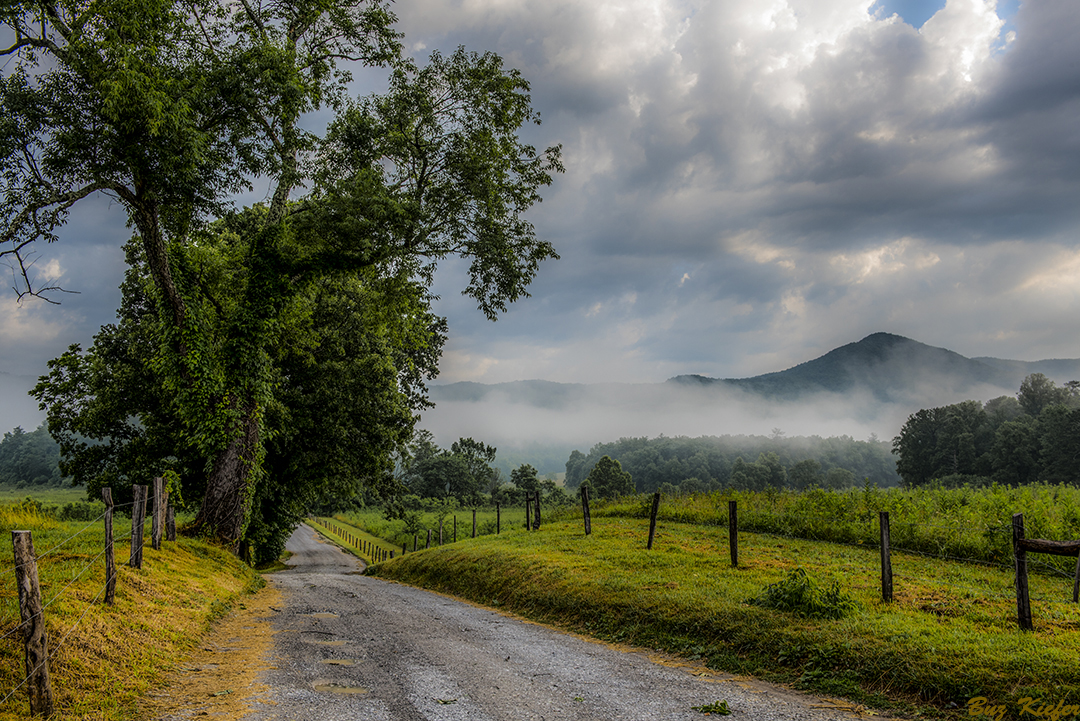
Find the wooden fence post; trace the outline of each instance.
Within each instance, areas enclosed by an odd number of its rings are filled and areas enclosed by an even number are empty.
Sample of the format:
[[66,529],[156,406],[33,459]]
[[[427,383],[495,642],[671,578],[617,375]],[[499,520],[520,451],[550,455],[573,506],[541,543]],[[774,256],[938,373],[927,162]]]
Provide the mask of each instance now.
[[173,504],[169,503],[166,509],[166,540],[170,542],[177,542],[176,532],[175,509]]
[[390,550],[389,553],[389,559],[391,559],[391,561],[394,557],[394,553],[396,553],[392,550]]
[[405,555],[407,551],[406,545],[407,544],[403,543],[402,548],[402,555]]
[[157,550],[161,550],[161,543],[164,527],[164,510],[165,506],[164,477],[155,477],[153,480],[154,500],[151,530],[152,549]]
[[444,545],[444,519],[440,519],[439,524],[439,546]]
[[501,507],[499,502],[496,502],[496,532],[498,536],[501,532]]
[[113,532],[113,523],[114,503],[112,497],[111,488],[102,488],[102,498],[106,505],[104,517],[105,547],[105,564],[106,586],[104,601],[107,605],[114,605],[116,581],[116,571]]
[[534,524],[533,526],[534,530],[539,530],[541,526],[541,493],[538,489],[535,493],[534,519]]
[[1012,521],[1015,570],[1015,586],[1017,601],[1017,618],[1019,627],[1023,630],[1033,630],[1029,597],[1026,552],[1021,543],[1025,539],[1024,518],[1022,513],[1013,514]]
[[427,539],[425,549],[430,549],[431,545],[432,531],[429,527],[429,529],[427,529]]
[[475,507],[472,511],[472,538],[476,539],[477,533],[477,528],[476,511]]
[[659,504],[661,495],[660,492],[655,492],[653,498],[650,515],[650,522],[647,549],[651,550],[653,545]]
[[531,521],[532,511],[531,507],[532,501],[532,497],[531,493],[526,493],[525,502],[526,502],[525,517],[525,527],[527,531],[532,531],[532,526]]
[[729,544],[731,563],[732,567],[738,567],[738,532],[737,509],[737,501],[731,499],[728,504],[729,512]]
[[889,603],[893,600],[893,577],[891,565],[890,530],[889,511],[879,511],[881,567],[881,578],[882,600]]
[[1080,603],[1080,553],[1078,553],[1076,567],[1074,573],[1073,600],[1074,603]]
[[417,551],[418,543],[418,537],[415,533],[414,535],[413,552]]
[[12,531],[16,579],[25,650],[25,660],[31,715],[51,716],[54,711],[53,698],[50,680],[46,631],[45,627],[36,560],[30,531]]
[[131,540],[131,552],[128,566],[141,570],[143,553],[143,529],[146,511],[147,493],[147,485],[133,485],[134,503],[132,513]]
[[589,502],[589,494],[587,485],[580,488],[581,494],[583,510],[584,527],[585,535],[587,536],[591,534],[591,520]]

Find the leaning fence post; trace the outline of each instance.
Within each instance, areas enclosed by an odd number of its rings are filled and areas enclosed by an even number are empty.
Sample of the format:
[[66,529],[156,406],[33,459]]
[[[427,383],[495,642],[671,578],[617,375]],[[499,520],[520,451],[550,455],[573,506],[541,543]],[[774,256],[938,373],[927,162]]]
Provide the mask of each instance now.
[[591,534],[591,520],[589,504],[589,494],[587,486],[581,486],[581,494],[583,510],[584,526],[585,535],[587,536]]
[[141,569],[143,552],[143,534],[146,510],[147,492],[147,485],[133,485],[134,503],[132,513],[131,540],[131,551],[129,564],[132,568]]
[[1015,568],[1015,585],[1017,600],[1017,617],[1019,627],[1023,630],[1033,630],[1029,597],[1026,552],[1021,542],[1025,539],[1024,518],[1022,513],[1013,514],[1012,521]]
[[732,567],[738,567],[738,532],[737,509],[737,501],[731,499],[728,504],[729,510],[729,544],[731,563]]
[[106,505],[104,517],[105,547],[105,568],[106,582],[104,602],[108,605],[114,605],[116,578],[115,556],[113,534],[113,521],[114,503],[112,497],[111,488],[102,488],[102,498]]
[[25,660],[31,715],[52,716],[54,709],[49,670],[47,642],[36,560],[30,531],[12,531],[16,579],[25,650]]
[[655,492],[653,498],[650,515],[650,522],[647,549],[651,550],[653,545],[659,504],[661,496],[661,492]]
[[893,577],[891,565],[890,530],[889,512],[882,510],[879,514],[881,563],[881,578],[882,600],[889,603],[893,600]]
[[477,533],[477,525],[476,514],[477,512],[475,508],[472,511],[472,538],[476,539]]
[[533,530],[539,530],[541,525],[541,493],[538,489],[535,493],[534,521]]
[[155,477],[153,480],[154,496],[154,502],[151,529],[151,534],[152,548],[155,550],[160,550],[164,526],[164,503],[165,498],[163,477]]
[[526,505],[525,514],[525,526],[527,531],[532,529],[531,518],[532,514],[532,510],[531,506],[532,502],[532,493],[526,493],[525,500]]

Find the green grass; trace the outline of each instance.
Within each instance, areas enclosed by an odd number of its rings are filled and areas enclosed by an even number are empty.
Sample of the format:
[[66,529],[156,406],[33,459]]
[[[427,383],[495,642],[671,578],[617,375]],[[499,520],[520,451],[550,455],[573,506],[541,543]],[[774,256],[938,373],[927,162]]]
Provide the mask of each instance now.
[[[1071,581],[1044,575],[1030,578],[1035,632],[1018,631],[1011,570],[905,554],[893,554],[895,601],[887,605],[880,600],[879,556],[876,546],[845,545],[740,532],[740,567],[730,567],[726,529],[710,525],[661,522],[653,551],[644,549],[649,525],[644,518],[594,517],[592,537],[584,537],[576,518],[547,524],[538,534],[515,530],[405,556],[369,569],[372,574],[442,591],[605,639],[702,658],[713,668],[780,681],[872,705],[945,710],[953,703],[962,710],[969,699],[982,696],[1015,709],[1021,698],[1034,695],[1054,703],[1080,703],[1080,675],[1075,662],[1080,652],[1080,608],[1071,603]],[[859,607],[841,619],[815,619],[747,603],[797,567],[823,586],[835,580]]]
[[[130,520],[117,516],[113,527],[118,576],[115,605],[106,607],[98,596],[104,585],[104,537],[103,522],[61,522],[33,511],[17,510],[10,506],[0,506],[0,537],[9,538],[11,529],[31,530],[36,554],[41,557],[38,566],[43,601],[57,598],[45,611],[47,633],[54,655],[50,663],[58,719],[135,719],[137,700],[196,643],[207,626],[237,598],[261,585],[261,578],[227,552],[197,540],[183,538],[156,551],[150,548],[148,531],[142,570],[128,568]],[[11,551],[0,555],[0,675],[0,699],[23,680],[24,667],[23,645],[19,633],[11,633],[20,622]],[[21,689],[0,707],[0,720],[27,718],[29,710],[26,691]]]
[[79,502],[87,500],[86,487],[48,487],[16,488],[9,486],[0,486],[0,505],[22,501],[28,497],[38,500],[44,504],[53,506]]
[[[432,545],[438,545],[440,514],[433,512],[420,512],[420,527],[413,534],[407,531],[403,520],[386,521],[381,509],[371,508],[363,510],[336,514],[333,518],[356,529],[360,529],[385,542],[388,549],[395,548],[399,551],[404,544],[411,552],[415,535],[418,548],[422,548],[426,542],[428,529],[432,530]],[[454,519],[457,518],[457,540],[463,540],[472,537],[472,509],[458,509],[443,516],[443,543],[452,543],[454,539]],[[525,511],[523,507],[501,508],[499,515],[499,526],[502,532],[524,527]],[[491,535],[496,533],[496,508],[479,508],[476,513],[477,535]],[[551,515],[555,510],[542,508],[542,517]]]

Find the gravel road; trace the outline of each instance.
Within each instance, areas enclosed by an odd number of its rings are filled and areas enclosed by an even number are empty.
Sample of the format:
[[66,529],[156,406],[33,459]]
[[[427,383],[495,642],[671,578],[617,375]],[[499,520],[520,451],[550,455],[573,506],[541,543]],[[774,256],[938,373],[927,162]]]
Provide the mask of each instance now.
[[695,720],[703,716],[690,708],[726,699],[734,719],[849,719],[857,717],[836,704],[765,683],[715,674],[689,664],[659,663],[640,652],[615,648],[415,588],[363,576],[361,564],[302,525],[288,541],[290,569],[271,575],[270,582],[280,591],[284,608],[274,609],[272,666],[261,680],[270,688],[244,718],[250,721],[280,719],[331,721],[388,720],[552,721],[572,719]]

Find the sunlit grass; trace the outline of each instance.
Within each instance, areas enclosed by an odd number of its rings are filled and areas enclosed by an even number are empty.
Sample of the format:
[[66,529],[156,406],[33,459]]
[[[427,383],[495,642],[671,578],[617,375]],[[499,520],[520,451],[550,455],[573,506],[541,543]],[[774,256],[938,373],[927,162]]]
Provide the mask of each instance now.
[[[10,539],[10,530],[32,530],[35,551],[41,558],[38,565],[43,602],[53,601],[45,611],[49,645],[56,651],[50,662],[58,719],[133,719],[136,700],[169,668],[175,665],[197,640],[210,621],[224,612],[235,597],[261,584],[261,579],[229,553],[196,540],[183,538],[154,552],[147,536],[142,570],[129,569],[130,520],[117,515],[113,528],[118,575],[115,606],[105,606],[101,601],[104,580],[104,531],[102,522],[58,522],[31,512],[0,506],[0,537]],[[0,555],[0,698],[4,697],[24,679],[24,652],[19,632],[11,633],[20,623],[11,550]],[[0,719],[22,719],[30,715],[25,686],[0,707]]]
[[[653,551],[646,550],[647,519],[595,518],[592,537],[584,537],[577,519],[548,524],[539,534],[516,530],[406,556],[374,567],[373,574],[431,588],[615,641],[697,657],[724,671],[757,675],[879,705],[895,702],[961,707],[975,695],[1006,704],[1035,691],[1054,701],[1080,702],[1080,677],[1074,664],[1080,649],[1080,610],[1071,600],[1071,581],[1042,575],[1031,579],[1035,632],[1018,631],[1010,569],[894,553],[894,603],[880,601],[879,549],[741,532],[738,569],[730,565],[725,527],[661,522]],[[862,610],[840,620],[810,620],[746,603],[797,566],[822,583],[835,578],[858,602]]]

